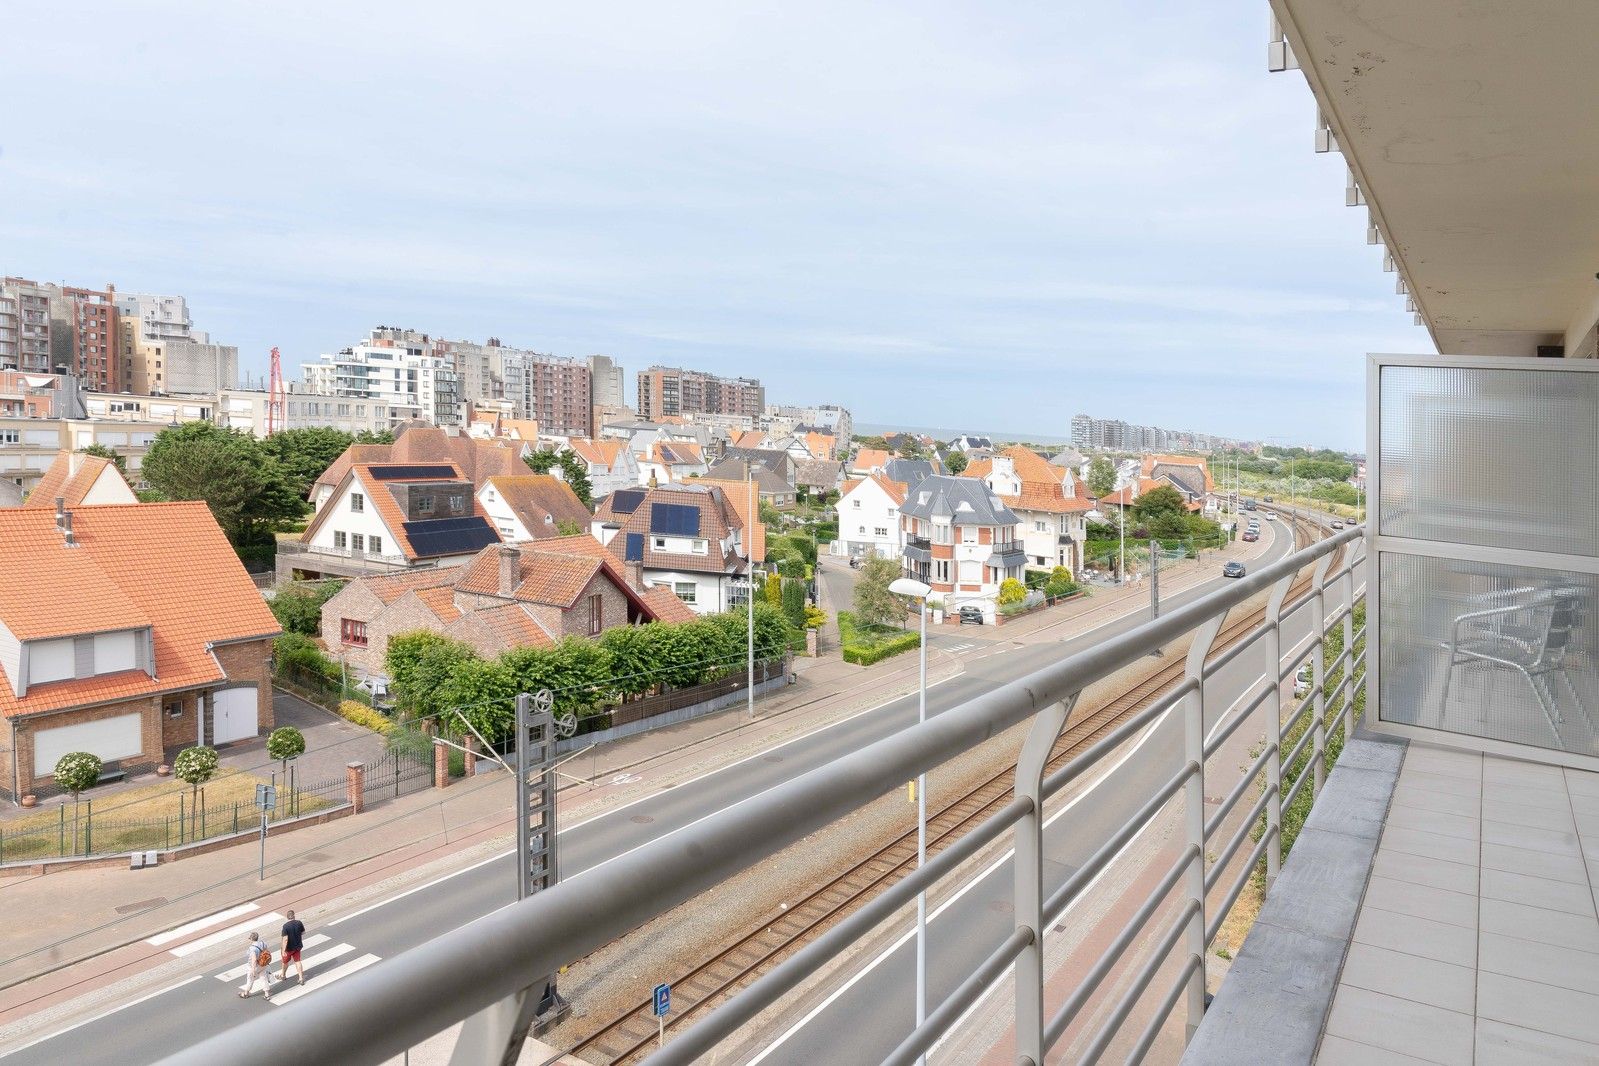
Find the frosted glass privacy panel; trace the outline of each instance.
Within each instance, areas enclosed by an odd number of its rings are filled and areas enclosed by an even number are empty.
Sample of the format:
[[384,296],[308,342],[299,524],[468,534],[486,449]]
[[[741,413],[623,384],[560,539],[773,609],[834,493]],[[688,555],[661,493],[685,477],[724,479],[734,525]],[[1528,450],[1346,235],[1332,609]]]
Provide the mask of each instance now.
[[1589,755],[1598,755],[1599,678],[1596,674],[1595,604],[1599,602],[1599,577],[1531,567],[1386,553],[1380,557],[1380,720]]
[[1599,556],[1599,374],[1568,371],[1482,369],[1439,366],[1383,366],[1380,371],[1379,533],[1390,536],[1533,551]]

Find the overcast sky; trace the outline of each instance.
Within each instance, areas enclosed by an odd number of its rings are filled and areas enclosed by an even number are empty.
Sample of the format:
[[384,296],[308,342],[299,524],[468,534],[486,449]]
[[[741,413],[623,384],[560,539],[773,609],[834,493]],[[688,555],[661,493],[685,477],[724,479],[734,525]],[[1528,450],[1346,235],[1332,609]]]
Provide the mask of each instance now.
[[1266,4],[657,3],[319,3],[86,3],[13,5],[0,44],[0,273],[188,296],[197,326],[240,348],[245,372],[264,374],[267,348],[280,346],[288,372],[382,323],[572,355],[612,354],[632,373],[655,362],[761,377],[772,401],[844,403],[863,422],[1063,434],[1076,411],[1178,428],[1360,448],[1364,352],[1432,350],[1364,238],[1364,211],[1344,207],[1342,160],[1312,153],[1314,103],[1300,75],[1265,72]]

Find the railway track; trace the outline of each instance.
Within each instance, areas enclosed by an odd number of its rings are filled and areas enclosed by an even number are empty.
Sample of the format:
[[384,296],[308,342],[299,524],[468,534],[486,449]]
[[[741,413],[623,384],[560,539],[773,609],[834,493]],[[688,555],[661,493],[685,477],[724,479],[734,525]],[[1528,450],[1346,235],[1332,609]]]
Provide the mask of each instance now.
[[[722,1001],[915,868],[918,837],[914,829],[902,834],[721,950],[672,978],[673,1024],[680,1027],[686,1018]],[[1053,753],[1045,774],[1053,772],[1182,679],[1182,657],[1175,657],[1159,671],[1067,726]],[[927,816],[927,851],[933,856],[1009,802],[1014,792],[1013,763]],[[570,1053],[595,1063],[616,1064],[632,1062],[657,1045],[659,1027],[647,998],[576,1044]],[[1213,657],[1240,640],[1264,619],[1263,608],[1227,623],[1215,641]],[[1301,518],[1295,528],[1296,549],[1315,537],[1316,526]],[[1288,603],[1295,601],[1310,586],[1310,573],[1305,570],[1291,584]]]

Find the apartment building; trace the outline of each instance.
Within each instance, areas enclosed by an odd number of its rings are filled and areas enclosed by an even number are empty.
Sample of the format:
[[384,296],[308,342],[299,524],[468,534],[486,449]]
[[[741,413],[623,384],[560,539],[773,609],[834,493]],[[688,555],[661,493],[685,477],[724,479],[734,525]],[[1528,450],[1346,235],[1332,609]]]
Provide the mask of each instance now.
[[458,426],[462,420],[462,391],[454,360],[438,355],[435,343],[426,333],[379,325],[364,342],[321,357],[319,362],[302,364],[302,374],[307,394],[377,401],[407,417],[417,417],[438,425]]
[[0,279],[0,369],[10,369],[36,373],[48,373],[55,370],[51,358],[49,294],[34,283],[15,278]]
[[150,337],[141,335],[137,320],[126,319],[119,322],[117,351],[121,391],[146,395],[179,394],[213,395],[238,385],[238,350],[236,346],[215,344],[186,337]]
[[117,388],[120,381],[117,364],[117,313],[114,286],[96,290],[8,277],[0,280],[0,368],[77,374],[86,388],[107,391]]
[[203,331],[194,331],[186,299],[182,296],[124,292],[115,294],[115,304],[120,321],[132,321],[141,336],[158,339],[196,339],[204,342],[210,339]]
[[594,414],[591,373],[588,363],[583,360],[502,348],[499,360],[499,369],[504,382],[503,396],[514,404],[516,418],[536,421],[543,432],[558,436],[587,436],[591,433]]
[[121,455],[127,464],[129,481],[136,486],[142,483],[139,472],[145,454],[158,433],[170,423],[166,421],[153,421],[130,412],[127,420],[111,421],[71,418],[0,417],[0,477],[10,481],[25,491],[32,491],[60,452],[81,450],[92,445],[101,445]]
[[649,420],[700,413],[738,415],[756,419],[765,412],[764,389],[757,379],[722,377],[699,371],[655,366],[638,374],[638,411],[641,419]]
[[[415,416],[415,411],[395,409],[384,401],[349,397],[327,397],[290,388],[278,423],[281,429],[330,428],[352,433],[380,433],[391,430],[398,421]],[[240,429],[262,439],[266,436],[268,393],[262,390],[226,389],[219,393],[215,408],[216,422],[225,428]]]
[[626,407],[624,391],[624,370],[610,356],[592,355],[587,360],[591,384],[591,404],[590,433],[595,432],[604,421],[614,417],[619,410]]

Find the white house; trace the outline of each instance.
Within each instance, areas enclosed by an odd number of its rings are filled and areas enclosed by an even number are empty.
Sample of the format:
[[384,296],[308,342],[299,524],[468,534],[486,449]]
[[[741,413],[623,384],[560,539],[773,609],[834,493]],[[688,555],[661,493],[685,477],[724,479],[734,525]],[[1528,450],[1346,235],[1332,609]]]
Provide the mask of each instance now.
[[981,479],[1018,518],[1018,538],[1026,555],[1026,570],[1049,571],[1060,565],[1068,568],[1075,578],[1080,575],[1086,536],[1086,515],[1093,505],[1069,470],[1052,465],[1027,448],[1011,447],[991,458],[974,461],[963,474]]
[[530,474],[490,477],[478,490],[477,497],[480,508],[505,543],[520,543],[532,540],[546,540],[569,535],[574,530],[588,532],[592,516],[564,480],[551,474]]
[[751,565],[764,557],[763,531],[758,521],[745,519],[741,504],[719,486],[690,483],[646,489],[619,490],[602,501],[594,517],[593,534],[622,561],[626,572],[645,588],[665,587],[698,614],[716,613],[744,603]]
[[879,473],[873,473],[862,479],[845,483],[843,492],[835,507],[838,523],[838,543],[842,546],[834,551],[853,557],[876,556],[898,560],[901,556],[902,540],[899,516],[906,497],[906,485],[891,480]]
[[620,489],[636,488],[642,483],[639,462],[624,440],[613,438],[590,439],[584,438],[570,438],[564,447],[584,461],[591,488],[591,498],[598,499]]

